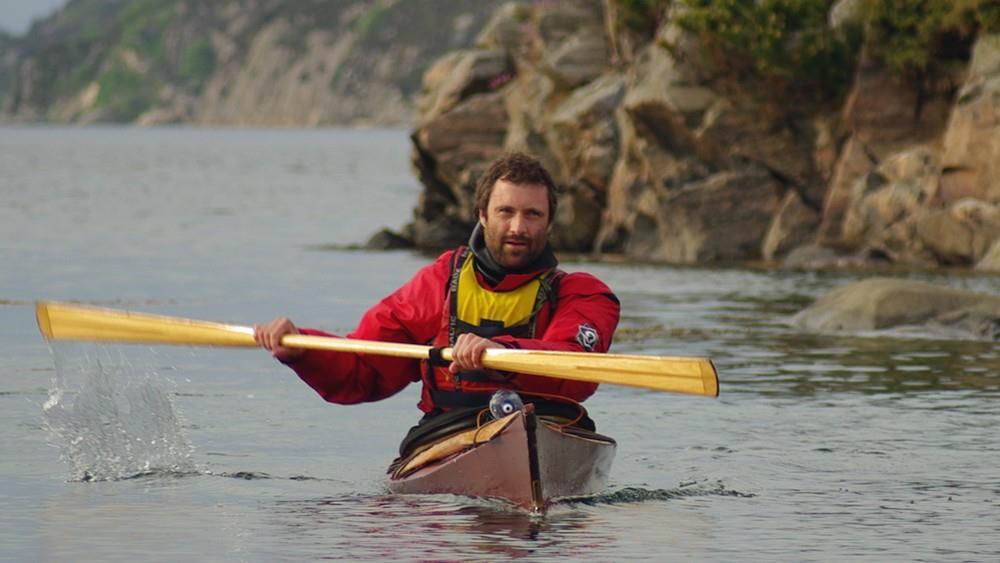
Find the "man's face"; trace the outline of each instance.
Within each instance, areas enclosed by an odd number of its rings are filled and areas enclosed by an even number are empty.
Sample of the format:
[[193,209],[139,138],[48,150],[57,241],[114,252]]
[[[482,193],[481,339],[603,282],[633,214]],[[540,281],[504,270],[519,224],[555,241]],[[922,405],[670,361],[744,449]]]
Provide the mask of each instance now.
[[545,186],[540,184],[514,184],[504,180],[498,180],[494,186],[485,213],[480,210],[479,219],[483,226],[487,248],[498,264],[509,269],[517,269],[528,265],[540,255],[546,244],[550,227],[548,194]]

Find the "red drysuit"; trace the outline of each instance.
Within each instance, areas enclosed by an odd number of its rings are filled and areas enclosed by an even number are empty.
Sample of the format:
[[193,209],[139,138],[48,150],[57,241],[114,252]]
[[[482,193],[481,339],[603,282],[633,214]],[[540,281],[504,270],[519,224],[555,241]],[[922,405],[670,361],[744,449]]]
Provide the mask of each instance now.
[[[428,381],[436,387],[455,389],[446,368],[429,368],[423,360],[327,351],[309,350],[288,365],[327,401],[343,404],[377,401],[397,393],[410,383],[423,380],[424,386],[419,407],[424,412],[451,406],[435,404]],[[617,299],[608,287],[594,276],[584,273],[568,273],[558,278],[554,315],[551,302],[546,301],[535,318],[535,338],[519,338],[506,335],[493,338],[495,342],[510,348],[604,353],[608,350],[619,319],[620,306]],[[443,254],[434,262],[420,269],[410,281],[367,311],[349,338],[415,344],[447,345],[450,317],[448,284],[452,276],[456,254],[461,248]],[[528,393],[557,394],[580,402],[594,393],[598,384],[520,374],[499,382],[462,383],[462,391],[491,391],[501,387]],[[478,272],[475,278],[482,289],[489,291],[506,291],[530,281],[545,271],[516,274],[508,274],[492,288]],[[301,329],[304,334],[329,335],[315,329]]]

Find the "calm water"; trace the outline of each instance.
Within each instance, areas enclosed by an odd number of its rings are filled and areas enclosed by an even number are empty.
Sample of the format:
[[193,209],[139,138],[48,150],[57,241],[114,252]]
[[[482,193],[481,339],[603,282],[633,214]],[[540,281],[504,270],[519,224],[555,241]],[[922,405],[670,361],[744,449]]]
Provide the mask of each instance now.
[[[372,253],[327,250],[362,241],[377,228],[405,224],[420,190],[408,168],[406,131],[274,131],[0,128],[0,459],[0,559],[23,561],[223,560],[246,561],[334,559],[467,560],[865,560],[988,561],[1000,558],[1000,350],[996,343],[954,340],[928,333],[803,334],[783,320],[828,290],[860,275],[568,262],[567,269],[590,269],[614,287],[624,305],[623,325],[615,351],[713,357],[721,371],[722,398],[714,400],[606,387],[587,403],[601,430],[620,440],[610,490],[592,502],[560,506],[538,518],[494,504],[452,497],[396,497],[386,493],[382,474],[404,432],[417,417],[415,387],[382,403],[348,407],[328,405],[262,351],[64,344],[51,348],[38,336],[31,303],[36,299],[61,299],[249,325],[283,313],[306,325],[342,332],[350,329],[366,307],[402,283],[430,258],[409,252]],[[999,277],[927,273],[910,277],[1000,294]]]

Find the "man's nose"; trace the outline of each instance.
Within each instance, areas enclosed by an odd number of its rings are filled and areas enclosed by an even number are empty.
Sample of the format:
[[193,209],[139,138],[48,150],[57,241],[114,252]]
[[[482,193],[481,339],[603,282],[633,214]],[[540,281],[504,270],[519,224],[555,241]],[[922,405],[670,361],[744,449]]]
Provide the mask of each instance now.
[[517,213],[511,218],[510,225],[510,231],[518,234],[526,232],[527,222],[523,214]]

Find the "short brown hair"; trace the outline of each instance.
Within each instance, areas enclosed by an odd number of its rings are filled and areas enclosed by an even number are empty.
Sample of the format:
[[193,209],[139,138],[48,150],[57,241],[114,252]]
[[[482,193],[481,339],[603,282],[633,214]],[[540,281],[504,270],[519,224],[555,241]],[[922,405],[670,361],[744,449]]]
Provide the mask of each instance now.
[[533,184],[544,185],[547,191],[549,207],[549,223],[553,222],[557,206],[556,186],[550,174],[536,158],[521,152],[513,152],[496,159],[483,174],[478,181],[475,194],[475,211],[478,218],[480,213],[486,216],[489,201],[494,187],[497,181],[502,180],[518,185]]

